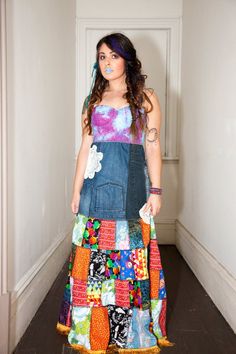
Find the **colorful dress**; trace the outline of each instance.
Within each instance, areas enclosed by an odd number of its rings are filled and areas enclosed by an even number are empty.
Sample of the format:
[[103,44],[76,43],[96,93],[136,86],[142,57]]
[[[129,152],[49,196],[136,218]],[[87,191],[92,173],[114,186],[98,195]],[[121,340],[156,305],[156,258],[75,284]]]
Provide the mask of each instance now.
[[57,329],[61,334],[67,334],[70,345],[84,353],[156,353],[160,351],[159,345],[168,346],[173,344],[166,339],[166,310],[167,300],[164,276],[162,267],[153,216],[142,214],[142,208],[147,201],[149,186],[149,182],[144,147],[144,132],[140,129],[137,137],[133,138],[129,130],[132,120],[130,106],[125,106],[117,109],[107,105],[96,105],[92,113],[91,121],[93,132],[93,141],[90,150],[81,193],[79,209],[75,219],[72,238],[72,249],[70,258],[68,279],[65,289],[58,322]]

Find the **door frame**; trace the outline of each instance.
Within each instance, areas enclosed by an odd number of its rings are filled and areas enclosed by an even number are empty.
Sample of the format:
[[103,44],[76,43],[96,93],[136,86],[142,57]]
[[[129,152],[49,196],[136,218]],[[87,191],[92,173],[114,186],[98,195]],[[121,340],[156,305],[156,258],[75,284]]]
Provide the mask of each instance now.
[[0,314],[1,312],[0,321],[0,331],[1,335],[0,346],[0,354],[4,354],[9,353],[9,322],[10,315],[9,311],[10,307],[10,298],[8,290],[8,233],[7,212],[8,208],[7,199],[7,163],[8,159],[7,142],[7,53],[6,6],[6,0],[1,0],[0,5],[0,72],[0,146]]

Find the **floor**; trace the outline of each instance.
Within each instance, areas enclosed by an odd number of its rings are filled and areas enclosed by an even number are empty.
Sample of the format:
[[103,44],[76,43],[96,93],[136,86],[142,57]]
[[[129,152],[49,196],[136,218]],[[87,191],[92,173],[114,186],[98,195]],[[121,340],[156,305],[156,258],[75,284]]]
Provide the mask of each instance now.
[[[175,246],[169,245],[160,245],[161,258],[164,271],[167,291],[167,331],[169,340],[176,343],[174,347],[168,347],[161,350],[161,354],[236,354],[236,336],[203,288]],[[56,333],[55,328],[59,310],[67,275],[67,263],[63,268],[29,326],[13,354],[73,354],[76,352],[64,346],[67,338]]]

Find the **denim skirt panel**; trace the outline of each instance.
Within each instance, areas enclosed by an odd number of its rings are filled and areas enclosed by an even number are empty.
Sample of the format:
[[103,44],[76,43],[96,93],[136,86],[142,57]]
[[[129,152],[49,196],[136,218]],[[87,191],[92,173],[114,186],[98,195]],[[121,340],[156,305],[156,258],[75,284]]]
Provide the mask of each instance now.
[[96,172],[93,178],[85,178],[81,192],[80,203],[78,213],[88,216],[97,218],[123,220],[139,218],[139,210],[146,201],[147,194],[146,191],[146,177],[145,170],[146,166],[144,149],[142,145],[119,142],[93,142],[92,146],[96,144],[97,151],[103,154],[100,171]]

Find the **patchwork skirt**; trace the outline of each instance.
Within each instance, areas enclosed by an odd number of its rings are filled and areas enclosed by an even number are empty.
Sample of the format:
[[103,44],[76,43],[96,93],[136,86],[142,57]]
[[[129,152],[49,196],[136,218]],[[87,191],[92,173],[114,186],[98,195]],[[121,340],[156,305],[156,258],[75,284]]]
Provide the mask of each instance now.
[[171,346],[175,343],[169,342],[166,335],[166,314],[167,298],[164,275],[160,255],[153,216],[147,219],[110,220],[86,216],[78,212],[75,219],[72,237],[72,248],[70,256],[68,278],[65,288],[56,330],[61,334],[67,335],[70,346],[84,353],[158,353],[161,346]]

